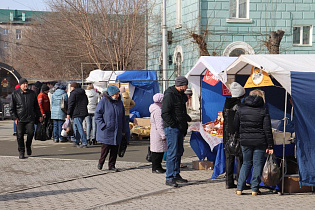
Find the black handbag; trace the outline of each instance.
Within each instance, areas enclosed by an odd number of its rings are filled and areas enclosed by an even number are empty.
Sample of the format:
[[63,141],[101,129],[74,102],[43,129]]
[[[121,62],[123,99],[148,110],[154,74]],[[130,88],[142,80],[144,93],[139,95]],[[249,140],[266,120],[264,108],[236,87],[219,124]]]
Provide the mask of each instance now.
[[146,156],[146,160],[149,162],[152,162],[152,152],[150,150],[150,146],[148,146],[148,152]]
[[123,157],[126,151],[127,147],[127,139],[125,135],[123,135],[122,138],[122,140],[119,146],[118,151],[118,155],[119,157]]
[[225,145],[225,149],[230,155],[239,156],[242,154],[241,148],[240,141],[237,134],[229,134]]
[[35,140],[38,140],[43,141],[47,140],[46,127],[45,123],[39,123],[36,128],[35,135]]

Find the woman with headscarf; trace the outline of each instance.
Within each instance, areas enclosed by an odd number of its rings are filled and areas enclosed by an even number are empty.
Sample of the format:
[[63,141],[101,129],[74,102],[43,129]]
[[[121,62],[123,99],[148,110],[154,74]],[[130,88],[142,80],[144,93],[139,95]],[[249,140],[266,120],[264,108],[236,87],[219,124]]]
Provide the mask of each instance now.
[[164,131],[163,121],[161,116],[162,110],[162,106],[163,96],[165,96],[161,93],[158,93],[153,96],[153,99],[154,103],[150,105],[149,109],[150,113],[151,130],[150,131],[150,150],[152,153],[152,173],[165,173],[166,171],[167,170],[163,169],[161,163],[162,163],[163,155],[167,150],[167,146],[166,137]]
[[108,166],[109,170],[119,171],[115,166],[118,152],[118,148],[122,140],[123,132],[125,132],[125,127],[124,122],[125,116],[125,112],[123,104],[121,100],[120,92],[117,86],[113,85],[108,87],[106,92],[104,92],[104,96],[97,106],[95,112],[95,119],[97,127],[96,132],[96,141],[102,143],[101,154],[97,168],[100,170],[102,169],[105,162],[106,156],[110,153]]

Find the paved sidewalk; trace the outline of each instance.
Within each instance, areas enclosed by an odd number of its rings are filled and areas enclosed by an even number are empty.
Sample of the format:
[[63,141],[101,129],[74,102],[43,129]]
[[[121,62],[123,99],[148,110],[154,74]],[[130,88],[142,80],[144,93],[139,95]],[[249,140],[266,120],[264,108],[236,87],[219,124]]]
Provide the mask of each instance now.
[[280,196],[263,189],[263,195],[255,197],[251,196],[249,190],[247,195],[238,196],[234,194],[234,190],[226,190],[224,179],[210,180],[212,170],[200,171],[191,169],[191,161],[197,157],[187,158],[182,161],[190,166],[182,171],[182,176],[189,179],[189,184],[175,189],[165,185],[165,175],[153,174],[149,164],[118,161],[116,166],[123,171],[115,173],[105,169],[101,171],[96,169],[96,161],[51,159],[32,157],[25,160],[20,160],[16,157],[1,157],[0,159],[0,168],[1,172],[0,181],[0,209],[95,209],[208,209],[212,208],[223,209],[314,209],[315,203],[315,195],[309,194],[284,195]]

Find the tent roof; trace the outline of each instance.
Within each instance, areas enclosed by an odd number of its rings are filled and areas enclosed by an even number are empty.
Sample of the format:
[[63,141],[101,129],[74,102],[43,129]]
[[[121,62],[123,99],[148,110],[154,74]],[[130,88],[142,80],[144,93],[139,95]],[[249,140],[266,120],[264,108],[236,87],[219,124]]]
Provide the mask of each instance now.
[[93,82],[99,82],[104,81],[108,82],[111,81],[115,82],[116,81],[116,77],[121,74],[125,72],[123,71],[106,71],[98,69],[96,70],[91,71],[88,78],[86,78],[86,81]]
[[252,66],[260,68],[262,67],[264,71],[273,76],[291,95],[291,82],[290,73],[291,71],[302,72],[314,72],[315,54],[276,54],[278,55],[272,54],[264,54],[262,55],[242,55],[224,71],[229,75],[233,75],[237,74],[244,75],[250,75]]
[[199,95],[200,89],[200,77],[206,73],[205,69],[208,69],[215,77],[219,79],[224,83],[225,83],[227,79],[226,77],[226,73],[224,73],[224,70],[237,59],[236,57],[232,57],[206,56],[201,56],[195,65],[186,75],[186,77],[193,87],[197,92]]

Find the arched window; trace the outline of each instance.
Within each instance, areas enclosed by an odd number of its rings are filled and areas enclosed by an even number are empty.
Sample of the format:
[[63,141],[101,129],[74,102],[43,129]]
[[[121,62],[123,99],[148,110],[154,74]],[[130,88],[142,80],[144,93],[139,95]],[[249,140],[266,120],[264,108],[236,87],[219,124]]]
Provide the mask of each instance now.
[[182,47],[178,45],[178,46],[175,47],[174,56],[173,54],[173,59],[175,75],[176,77],[181,75],[182,71],[182,66],[183,58]]
[[253,48],[248,44],[244,42],[238,41],[230,44],[226,47],[223,53],[223,56],[236,57],[240,56],[242,54],[255,54],[255,52]]

